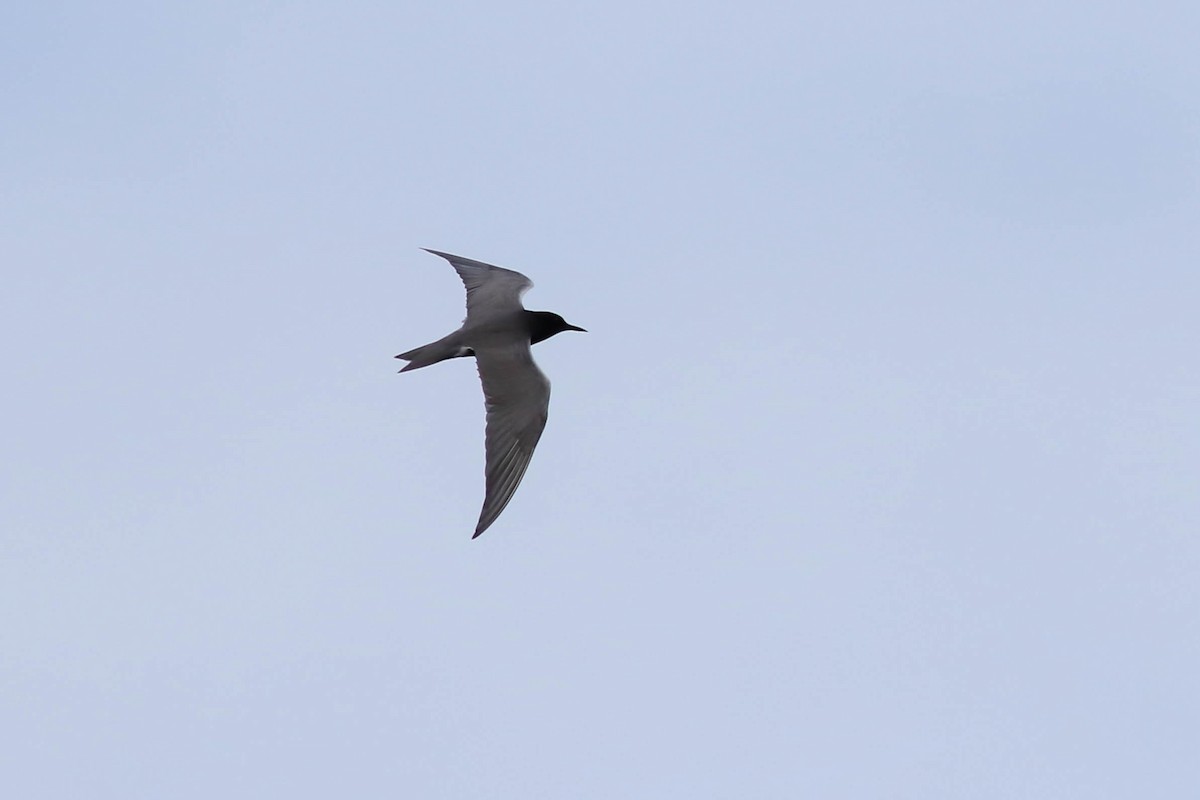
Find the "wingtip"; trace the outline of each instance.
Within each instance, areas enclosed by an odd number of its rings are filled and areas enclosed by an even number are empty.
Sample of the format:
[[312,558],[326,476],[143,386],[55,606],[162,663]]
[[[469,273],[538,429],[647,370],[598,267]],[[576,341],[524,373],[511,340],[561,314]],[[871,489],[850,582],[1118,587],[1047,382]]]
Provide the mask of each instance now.
[[477,524],[477,526],[471,538],[474,540],[483,534],[491,525],[496,519],[486,520],[486,521],[481,517]]

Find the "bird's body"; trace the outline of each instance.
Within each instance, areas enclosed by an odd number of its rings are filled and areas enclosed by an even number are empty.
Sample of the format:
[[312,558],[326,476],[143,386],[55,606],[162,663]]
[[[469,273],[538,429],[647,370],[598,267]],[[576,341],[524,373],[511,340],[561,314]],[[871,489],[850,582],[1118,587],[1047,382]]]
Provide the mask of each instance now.
[[511,499],[524,474],[546,423],[551,385],[532,359],[531,345],[566,330],[584,330],[567,323],[557,314],[524,310],[520,298],[533,284],[521,273],[434,250],[427,251],[448,260],[461,277],[467,290],[467,316],[460,328],[442,339],[395,356],[409,362],[400,372],[412,371],[450,358],[475,356],[486,400],[486,491],[483,507],[473,538],[478,536],[492,524]]

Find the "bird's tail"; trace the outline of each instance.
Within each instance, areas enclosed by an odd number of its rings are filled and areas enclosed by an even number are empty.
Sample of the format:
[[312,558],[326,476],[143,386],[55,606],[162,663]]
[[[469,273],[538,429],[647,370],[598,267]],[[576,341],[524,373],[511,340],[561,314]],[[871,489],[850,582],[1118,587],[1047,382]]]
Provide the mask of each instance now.
[[452,358],[474,355],[472,350],[455,341],[456,337],[453,335],[395,356],[395,358],[405,360],[409,362],[400,372],[410,371],[424,367]]

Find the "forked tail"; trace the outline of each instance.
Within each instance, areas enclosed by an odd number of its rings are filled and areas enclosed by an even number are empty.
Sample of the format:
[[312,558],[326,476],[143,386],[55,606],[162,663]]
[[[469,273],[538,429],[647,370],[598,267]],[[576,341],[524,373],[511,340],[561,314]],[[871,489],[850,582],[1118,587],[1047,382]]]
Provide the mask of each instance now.
[[435,342],[425,345],[397,355],[394,357],[410,362],[399,371],[401,372],[410,371],[431,365],[447,359],[458,357],[473,356],[475,351],[458,343],[454,334],[451,335]]

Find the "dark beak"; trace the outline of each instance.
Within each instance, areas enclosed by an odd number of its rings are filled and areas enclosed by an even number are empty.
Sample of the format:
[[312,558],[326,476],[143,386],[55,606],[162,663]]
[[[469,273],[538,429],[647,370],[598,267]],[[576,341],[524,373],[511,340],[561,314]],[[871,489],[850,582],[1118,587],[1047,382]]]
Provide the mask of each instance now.
[[581,332],[587,332],[586,329],[569,324],[567,324],[566,329],[569,330]]

